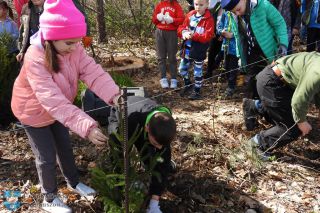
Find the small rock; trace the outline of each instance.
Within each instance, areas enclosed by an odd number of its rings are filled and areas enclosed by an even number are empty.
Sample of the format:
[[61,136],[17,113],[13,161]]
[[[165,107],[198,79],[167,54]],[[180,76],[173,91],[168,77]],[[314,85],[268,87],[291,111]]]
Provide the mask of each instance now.
[[258,213],[253,209],[249,209],[244,213]]
[[227,206],[230,207],[234,206],[234,203],[233,202],[229,200],[227,203]]

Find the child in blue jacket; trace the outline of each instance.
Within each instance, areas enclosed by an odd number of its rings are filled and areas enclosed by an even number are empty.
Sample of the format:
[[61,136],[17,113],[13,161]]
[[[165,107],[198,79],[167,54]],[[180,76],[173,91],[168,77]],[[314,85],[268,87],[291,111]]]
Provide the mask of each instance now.
[[304,24],[306,24],[307,28],[307,52],[317,51],[320,52],[320,46],[319,42],[320,34],[320,1],[318,0],[302,0],[302,12],[304,15],[305,19]]
[[0,2],[0,36],[2,36],[5,34],[7,34],[11,36],[12,40],[10,44],[8,44],[9,52],[10,54],[14,53],[18,51],[16,43],[16,41],[19,35],[18,28],[16,24],[13,20],[13,14],[11,9],[5,1],[1,1],[3,2]]
[[227,97],[231,97],[234,93],[236,85],[236,80],[238,68],[238,62],[236,42],[232,29],[232,24],[236,24],[235,23],[236,16],[232,13],[228,11],[224,11],[221,17],[220,21],[218,21],[217,26],[217,34],[223,37],[223,41],[221,49],[223,55],[225,55],[224,60],[224,66],[228,80],[228,86],[225,92],[225,96]]

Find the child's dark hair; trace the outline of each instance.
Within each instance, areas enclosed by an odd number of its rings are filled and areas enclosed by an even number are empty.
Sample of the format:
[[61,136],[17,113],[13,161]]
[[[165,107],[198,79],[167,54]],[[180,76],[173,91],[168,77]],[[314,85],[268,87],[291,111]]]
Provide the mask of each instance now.
[[9,14],[8,14],[11,19],[13,20],[14,18],[12,9],[8,6],[7,2],[3,1],[0,1],[0,8],[7,10]]
[[167,145],[171,143],[175,137],[176,135],[176,123],[171,114],[163,112],[158,112],[150,119],[149,126],[149,130],[153,137],[155,138],[156,142],[162,145]]
[[45,41],[45,53],[46,65],[49,70],[54,72],[57,73],[59,72],[60,68],[59,61],[57,56],[58,54],[52,42],[53,41]]

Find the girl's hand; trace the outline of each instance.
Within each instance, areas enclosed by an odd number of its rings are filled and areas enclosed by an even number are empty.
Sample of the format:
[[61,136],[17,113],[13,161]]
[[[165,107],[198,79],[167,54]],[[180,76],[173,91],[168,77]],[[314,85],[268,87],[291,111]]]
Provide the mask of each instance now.
[[114,96],[113,101],[112,101],[114,106],[119,106],[119,100],[121,96],[119,93],[118,95]]
[[98,127],[96,127],[92,129],[89,134],[88,137],[89,140],[96,145],[104,145],[108,138],[106,137]]
[[25,53],[20,53],[16,56],[16,60],[19,62],[21,62],[23,60],[24,54]]

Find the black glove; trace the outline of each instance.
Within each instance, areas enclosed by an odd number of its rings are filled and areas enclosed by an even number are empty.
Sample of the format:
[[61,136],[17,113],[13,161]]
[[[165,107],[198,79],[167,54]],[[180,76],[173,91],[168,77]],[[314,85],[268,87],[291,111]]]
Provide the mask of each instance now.
[[279,58],[283,56],[287,55],[287,47],[282,44],[280,44],[278,49],[277,58]]

